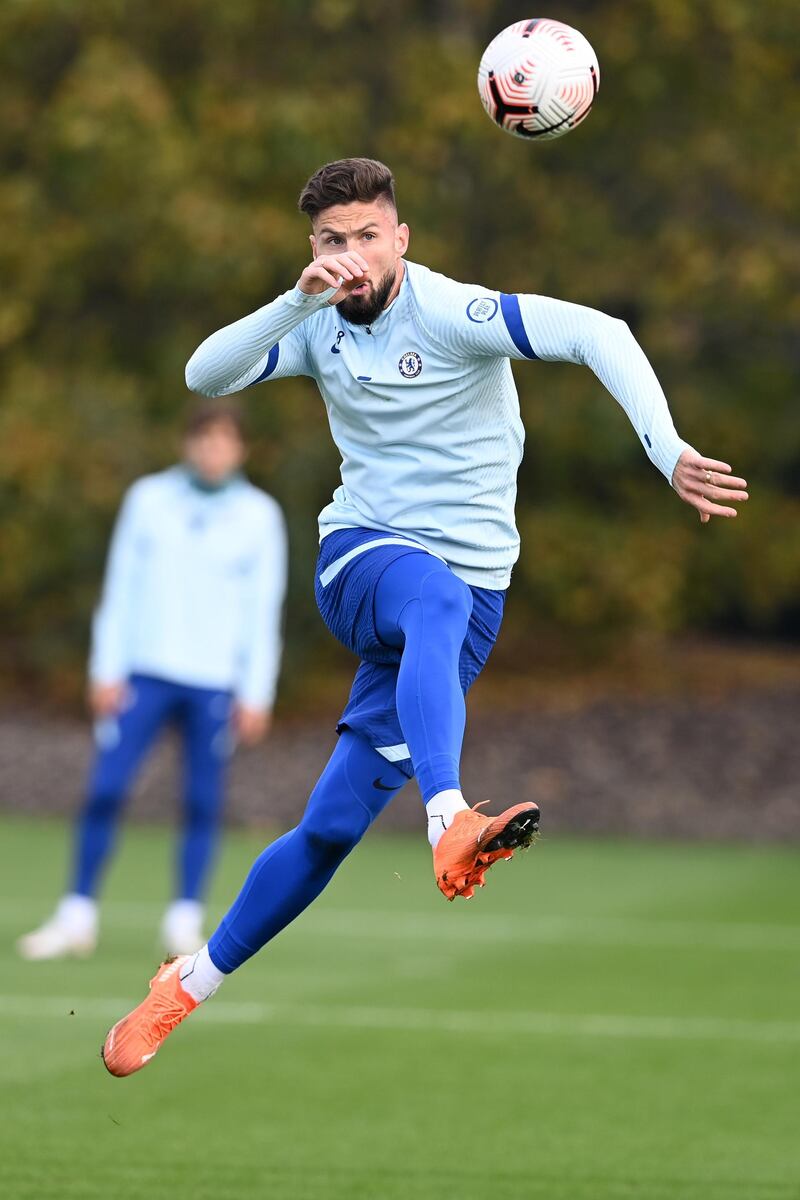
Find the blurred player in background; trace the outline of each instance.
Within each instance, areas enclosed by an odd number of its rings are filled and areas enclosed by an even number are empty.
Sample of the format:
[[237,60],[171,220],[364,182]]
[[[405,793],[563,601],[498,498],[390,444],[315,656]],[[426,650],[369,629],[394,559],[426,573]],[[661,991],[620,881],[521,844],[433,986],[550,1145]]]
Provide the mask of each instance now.
[[339,727],[340,739],[298,825],[261,853],[236,901],[205,948],[165,965],[152,982],[149,998],[111,1029],[103,1049],[106,1066],[115,1075],[127,1075],[147,1064],[171,1030],[234,971],[310,904],[398,789],[413,775],[423,793],[436,882],[446,898],[470,897],[492,864],[530,842],[539,820],[535,803],[516,804],[494,818],[468,807],[461,790],[460,767],[466,692],[485,664],[500,628],[507,588],[520,547],[513,508],[524,433],[509,359],[564,361],[588,365],[627,413],[650,459],[701,519],[737,516],[731,502],[746,500],[745,481],[732,476],[730,465],[703,457],[678,436],[657,378],[626,324],[589,308],[533,295],[511,295],[460,283],[404,260],[410,231],[398,220],[392,172],[374,159],[347,159],[323,167],[307,182],[299,206],[311,219],[313,260],[290,291],[207,339],[186,366],[188,386],[210,395],[228,394],[268,379],[307,374],[318,383],[341,459],[342,484],[320,517],[321,546],[316,575],[317,604],[331,631],[362,659]]
[[136,481],[125,497],[111,543],[101,603],[94,617],[88,698],[95,721],[96,750],[85,805],[77,823],[75,850],[69,889],[49,921],[17,942],[20,954],[31,960],[92,953],[98,938],[98,893],[104,869],[112,852],[121,813],[135,775],[159,733],[169,724],[179,728],[183,744],[183,820],[177,859],[175,898],[164,914],[160,933],[168,954],[190,953],[202,946],[203,898],[218,839],[227,766],[235,742],[253,745],[269,732],[280,659],[281,615],[288,571],[283,517],[276,501],[251,484],[240,471],[246,454],[240,415],[232,402],[207,401],[194,407],[185,428],[182,464]]

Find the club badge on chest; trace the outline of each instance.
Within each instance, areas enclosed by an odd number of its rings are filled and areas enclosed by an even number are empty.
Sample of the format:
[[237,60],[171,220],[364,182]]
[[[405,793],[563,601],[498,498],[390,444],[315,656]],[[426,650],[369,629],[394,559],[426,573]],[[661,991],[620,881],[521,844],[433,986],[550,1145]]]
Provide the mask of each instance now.
[[401,375],[408,380],[419,376],[422,370],[422,361],[420,355],[415,351],[408,351],[403,353],[398,363],[398,368]]

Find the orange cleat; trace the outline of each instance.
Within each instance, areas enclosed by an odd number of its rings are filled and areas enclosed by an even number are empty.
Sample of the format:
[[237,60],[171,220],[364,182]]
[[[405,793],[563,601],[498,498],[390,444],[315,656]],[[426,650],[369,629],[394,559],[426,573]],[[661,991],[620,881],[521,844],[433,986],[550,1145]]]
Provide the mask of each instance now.
[[101,1049],[101,1056],[108,1071],[114,1076],[125,1077],[141,1069],[154,1057],[162,1043],[175,1027],[198,1006],[198,1002],[183,989],[179,976],[180,968],[189,956],[185,955],[166,959],[150,983],[150,992],[143,1002],[111,1028]]
[[484,887],[486,870],[499,859],[511,859],[515,849],[529,847],[538,830],[539,808],[533,803],[515,805],[496,817],[485,816],[477,812],[484,802],[458,812],[433,851],[434,869],[437,885],[447,899],[451,901],[457,896],[472,898],[475,887]]

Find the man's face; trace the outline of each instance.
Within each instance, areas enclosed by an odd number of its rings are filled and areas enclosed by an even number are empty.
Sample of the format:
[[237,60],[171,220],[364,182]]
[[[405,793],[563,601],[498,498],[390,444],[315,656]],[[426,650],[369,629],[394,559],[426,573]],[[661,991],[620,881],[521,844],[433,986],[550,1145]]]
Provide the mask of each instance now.
[[400,262],[408,247],[409,233],[407,225],[398,223],[396,212],[391,204],[380,198],[374,201],[335,205],[322,211],[313,222],[313,232],[310,239],[314,257],[356,250],[370,264],[366,281],[359,281],[336,307],[345,319],[355,324],[371,324],[393,296],[392,289],[397,281]]
[[245,455],[245,448],[237,429],[230,420],[219,420],[208,424],[184,440],[184,459],[200,479],[213,486],[222,482],[242,465]]

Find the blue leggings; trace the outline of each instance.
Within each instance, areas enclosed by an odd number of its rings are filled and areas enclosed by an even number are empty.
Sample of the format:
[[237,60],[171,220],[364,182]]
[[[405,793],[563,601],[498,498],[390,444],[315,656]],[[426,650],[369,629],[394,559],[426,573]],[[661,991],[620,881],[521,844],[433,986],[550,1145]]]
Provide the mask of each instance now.
[[238,896],[208,943],[210,957],[219,970],[230,974],[301,913],[317,897],[381,811],[407,781],[406,776],[358,736],[345,730],[313,791],[300,824],[267,847],[255,861]]
[[[209,942],[209,955],[220,971],[231,973],[300,914],[320,893],[377,816],[407,780],[407,775],[345,726],[335,750],[312,793],[300,824],[266,848],[255,862],[236,901]],[[375,630],[383,643],[402,651],[396,686],[397,711],[424,799],[447,787],[459,787],[459,761],[465,725],[465,704],[459,673],[459,660],[473,608],[472,592],[440,560],[426,553],[409,553],[391,563],[381,574],[374,593]]]
[[402,651],[396,690],[397,712],[424,804],[441,790],[460,787],[460,759],[466,720],[465,700],[459,676],[459,660],[474,606],[470,587],[454,575],[442,561],[426,553],[413,553],[395,560],[382,574],[375,591],[374,611],[376,632],[383,642]]
[[91,771],[86,802],[77,824],[71,891],[93,897],[98,889],[102,873],[113,851],[122,811],[135,775],[159,733],[169,721],[177,724],[182,734],[184,755],[183,832],[178,846],[175,897],[194,900],[202,896],[217,843],[223,797],[224,777],[229,755],[227,727],[230,718],[231,696],[227,692],[187,686],[147,676],[134,675],[130,681],[131,704],[116,718],[98,723],[98,751]]

